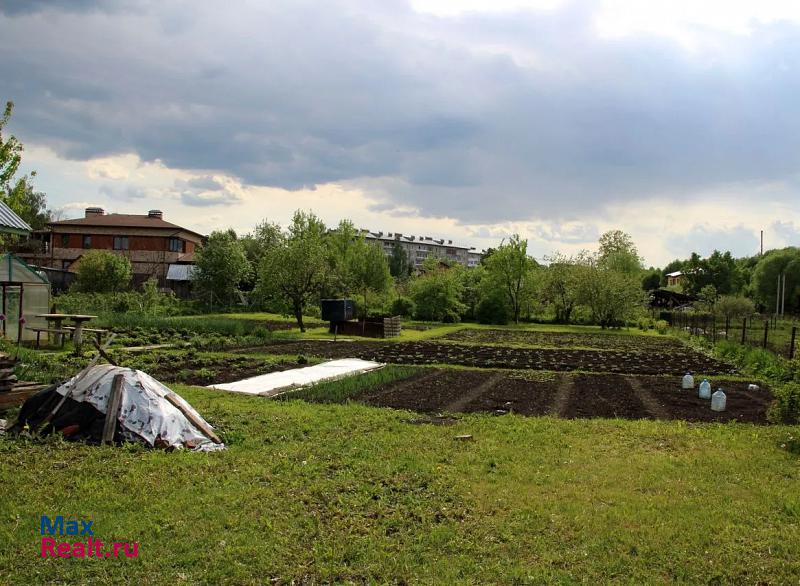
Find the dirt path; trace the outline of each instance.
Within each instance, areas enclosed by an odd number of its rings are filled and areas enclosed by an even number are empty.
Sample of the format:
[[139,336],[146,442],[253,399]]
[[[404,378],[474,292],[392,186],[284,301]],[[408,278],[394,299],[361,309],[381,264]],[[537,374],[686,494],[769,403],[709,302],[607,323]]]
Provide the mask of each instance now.
[[442,411],[448,413],[462,412],[466,406],[474,401],[497,384],[505,376],[501,373],[497,373],[484,382],[466,392],[457,399],[449,403],[442,408]]
[[642,403],[646,410],[653,418],[662,420],[671,419],[669,412],[662,404],[660,404],[654,395],[642,385],[640,380],[636,377],[627,377],[628,382],[636,395]]
[[569,376],[559,375],[558,390],[550,409],[550,414],[555,416],[564,417],[566,413],[573,392],[574,382],[573,378]]

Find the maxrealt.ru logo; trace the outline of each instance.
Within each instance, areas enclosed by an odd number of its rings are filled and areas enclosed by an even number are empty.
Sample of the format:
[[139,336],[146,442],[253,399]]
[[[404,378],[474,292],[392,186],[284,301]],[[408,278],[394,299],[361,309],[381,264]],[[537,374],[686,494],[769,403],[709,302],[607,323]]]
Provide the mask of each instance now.
[[[138,557],[138,543],[121,542],[112,542],[105,545],[101,540],[94,538],[93,521],[83,520],[66,520],[60,515],[51,520],[48,516],[42,516],[40,521],[41,543],[41,557],[84,558],[84,557],[115,558],[121,554],[132,558]],[[59,540],[46,535],[71,536],[85,537],[86,541]],[[107,545],[111,549],[103,549]]]

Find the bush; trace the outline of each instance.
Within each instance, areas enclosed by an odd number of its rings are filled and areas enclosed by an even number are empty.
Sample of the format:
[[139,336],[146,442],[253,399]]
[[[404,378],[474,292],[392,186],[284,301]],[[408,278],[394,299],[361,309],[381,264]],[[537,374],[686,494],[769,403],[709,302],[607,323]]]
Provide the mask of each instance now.
[[103,293],[124,291],[128,289],[132,275],[132,269],[130,261],[124,256],[103,250],[90,250],[80,258],[78,262],[76,279],[71,289],[81,292],[92,292]]
[[394,316],[410,317],[414,315],[416,308],[414,301],[410,298],[401,296],[394,300],[391,305],[391,314]]
[[655,322],[655,328],[659,335],[664,335],[667,333],[669,324],[666,320],[660,319]]
[[494,294],[483,298],[479,303],[476,309],[475,316],[479,323],[484,324],[506,325],[512,318],[512,313],[508,305],[501,295]]

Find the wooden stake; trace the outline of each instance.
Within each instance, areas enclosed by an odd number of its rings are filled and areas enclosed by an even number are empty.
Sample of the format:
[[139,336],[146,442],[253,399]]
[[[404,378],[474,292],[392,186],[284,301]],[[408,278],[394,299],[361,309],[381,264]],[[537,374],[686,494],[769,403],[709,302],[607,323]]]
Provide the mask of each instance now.
[[101,444],[113,443],[122,397],[122,385],[124,381],[124,375],[118,373],[114,378],[112,384],[111,392],[108,399],[107,408],[102,437]]
[[223,443],[210,426],[204,421],[196,416],[194,413],[187,409],[174,393],[169,393],[165,395],[165,399],[178,409],[192,424],[215,443],[219,444]]

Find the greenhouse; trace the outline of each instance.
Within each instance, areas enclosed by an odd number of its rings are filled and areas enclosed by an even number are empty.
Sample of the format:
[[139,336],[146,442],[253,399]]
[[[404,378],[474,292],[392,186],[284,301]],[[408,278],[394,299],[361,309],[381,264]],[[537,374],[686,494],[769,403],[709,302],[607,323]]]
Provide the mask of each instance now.
[[47,328],[47,320],[35,316],[49,313],[50,283],[25,262],[11,253],[0,256],[0,286],[2,290],[2,306],[0,310],[0,325],[3,337],[12,341],[31,340],[36,339],[36,333],[28,328]]

